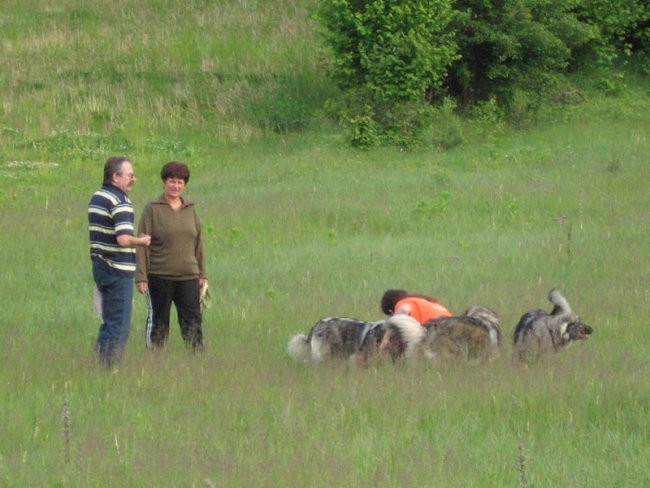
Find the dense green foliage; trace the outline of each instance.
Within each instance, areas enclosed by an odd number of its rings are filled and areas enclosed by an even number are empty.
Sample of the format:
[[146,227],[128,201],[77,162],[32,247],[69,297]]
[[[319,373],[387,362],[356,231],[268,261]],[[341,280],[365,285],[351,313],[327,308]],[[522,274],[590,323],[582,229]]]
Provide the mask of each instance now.
[[533,105],[548,99],[549,90],[558,90],[559,75],[565,72],[575,53],[582,49],[597,37],[597,31],[588,25],[578,21],[571,11],[571,4],[563,0],[458,0],[455,4],[456,14],[453,26],[461,55],[450,69],[447,81],[450,94],[456,98],[461,106],[470,106],[494,97],[499,105],[508,109],[519,94],[524,94]]
[[535,114],[542,106],[570,91],[565,74],[584,71],[603,79],[603,85],[610,88],[616,75],[611,69],[617,54],[648,51],[650,8],[642,1],[567,0],[479,0],[386,2],[382,0],[363,2],[344,0],[321,0],[319,18],[325,29],[325,39],[333,52],[331,76],[345,93],[346,101],[343,119],[351,126],[352,141],[356,146],[383,143],[409,144],[415,142],[420,131],[427,126],[428,114],[424,104],[438,104],[448,96],[452,97],[458,107],[466,109],[493,102],[502,114],[527,117]]
[[343,91],[345,98],[341,111],[342,117],[351,127],[353,145],[367,146],[379,141],[397,144],[407,143],[420,131],[423,115],[423,97],[427,92],[430,96],[439,92],[448,67],[457,56],[457,49],[449,29],[451,12],[449,0],[437,0],[393,2],[385,0],[362,1],[352,0],[326,0],[320,2],[319,19],[325,27],[325,41],[332,51],[331,75]]
[[650,56],[650,3],[645,0],[582,0],[576,3],[575,11],[581,19],[597,27],[601,33],[603,43],[615,49],[619,53],[627,55],[640,52]]

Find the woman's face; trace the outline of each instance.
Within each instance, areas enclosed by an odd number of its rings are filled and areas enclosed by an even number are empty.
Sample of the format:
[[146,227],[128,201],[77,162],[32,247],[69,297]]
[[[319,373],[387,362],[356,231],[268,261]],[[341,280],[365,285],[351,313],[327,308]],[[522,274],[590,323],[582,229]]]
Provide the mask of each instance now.
[[180,198],[184,190],[186,185],[184,180],[180,178],[171,177],[164,180],[164,194],[167,199],[175,199]]

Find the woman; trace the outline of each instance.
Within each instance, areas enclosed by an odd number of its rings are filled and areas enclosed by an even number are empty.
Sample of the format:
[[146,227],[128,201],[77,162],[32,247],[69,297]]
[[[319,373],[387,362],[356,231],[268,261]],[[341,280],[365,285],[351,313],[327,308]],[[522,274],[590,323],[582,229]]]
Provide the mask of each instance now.
[[169,333],[171,303],[175,305],[182,336],[186,344],[194,350],[202,348],[202,317],[200,305],[200,291],[207,283],[201,226],[194,204],[187,201],[182,196],[190,177],[189,169],[183,162],[172,161],[164,165],[160,173],[163,184],[163,194],[146,205],[139,221],[139,232],[151,235],[151,244],[149,248],[138,250],[136,254],[136,285],[139,292],[148,295],[151,301],[152,317],[148,320],[146,336],[147,347],[162,347],[166,343]]
[[381,308],[384,314],[388,315],[401,314],[406,314],[411,316],[419,322],[423,324],[432,319],[443,317],[448,317],[452,315],[450,311],[440,303],[437,299],[423,295],[409,294],[405,290],[395,289],[389,289],[383,295],[381,301]]

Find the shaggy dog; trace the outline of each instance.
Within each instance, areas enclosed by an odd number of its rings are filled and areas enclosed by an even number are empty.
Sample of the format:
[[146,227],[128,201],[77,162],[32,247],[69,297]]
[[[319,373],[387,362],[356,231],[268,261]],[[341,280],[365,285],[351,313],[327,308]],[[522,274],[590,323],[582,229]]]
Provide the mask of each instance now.
[[569,345],[572,341],[584,340],[593,332],[592,328],[584,323],[580,317],[573,312],[568,302],[559,290],[553,289],[549,292],[548,299],[554,306],[550,314],[542,310],[529,311],[521,317],[514,331],[514,351],[517,358],[524,361],[531,357],[550,352],[556,352]]
[[459,316],[443,317],[431,320],[421,325],[415,321],[408,321],[402,320],[386,327],[386,332],[379,348],[381,353],[389,351],[392,357],[403,357],[408,359],[419,358],[447,361],[471,360],[476,359],[495,359],[500,355],[502,336],[498,316],[494,311],[486,307],[478,306],[472,306]]
[[318,320],[307,335],[303,334],[293,335],[288,344],[288,353],[296,360],[304,362],[322,362],[327,360],[354,359],[366,361],[372,356],[384,333],[384,321],[368,322],[351,318],[329,317]]

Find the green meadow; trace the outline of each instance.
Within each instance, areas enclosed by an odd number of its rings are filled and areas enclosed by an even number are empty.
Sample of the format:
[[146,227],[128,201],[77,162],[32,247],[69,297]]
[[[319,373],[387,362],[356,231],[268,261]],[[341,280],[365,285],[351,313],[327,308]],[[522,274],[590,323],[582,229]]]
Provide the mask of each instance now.
[[[579,102],[548,106],[533,123],[515,126],[500,122],[488,112],[466,121],[442,110],[426,144],[407,152],[394,148],[354,151],[326,114],[325,101],[337,92],[324,75],[323,52],[310,12],[316,0],[147,1],[6,0],[0,15],[0,408],[0,485],[8,487],[334,487],[641,487],[650,486],[649,252],[650,84],[647,77],[630,71],[615,91],[603,92],[589,79],[579,80]],[[184,349],[175,320],[167,349],[153,353],[144,349],[145,301],[136,292],[132,332],[123,364],[112,372],[97,366],[92,351],[99,325],[93,310],[86,209],[91,193],[101,185],[103,161],[114,153],[131,156],[138,179],[131,196],[137,212],[162,189],[158,172],[167,160],[184,160],[193,172],[185,196],[196,202],[204,225],[213,305],[204,314],[205,353],[195,356]],[[288,339],[328,315],[380,320],[379,301],[384,289],[396,287],[435,296],[457,314],[475,303],[493,308],[500,315],[504,340],[503,356],[493,363],[456,365],[374,363],[364,368],[342,364],[308,365],[294,363],[285,351]],[[512,333],[520,316],[529,309],[551,309],[546,296],[551,287],[560,287],[573,307],[595,331],[589,339],[526,367],[511,360]],[[438,142],[451,136],[459,143],[446,150]]]

